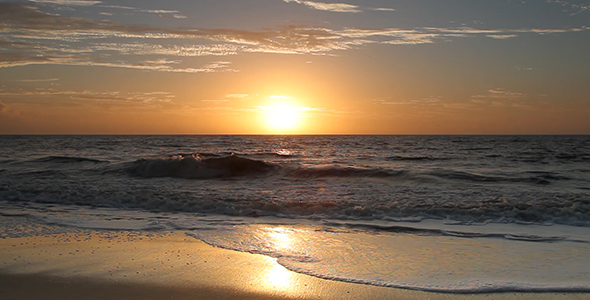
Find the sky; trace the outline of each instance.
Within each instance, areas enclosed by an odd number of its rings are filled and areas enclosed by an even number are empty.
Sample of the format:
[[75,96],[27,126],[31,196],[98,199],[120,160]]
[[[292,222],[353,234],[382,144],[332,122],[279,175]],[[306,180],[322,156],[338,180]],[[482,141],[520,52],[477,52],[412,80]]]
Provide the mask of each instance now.
[[315,1],[293,0],[32,0],[0,1],[0,134],[590,134],[590,0],[322,0]]

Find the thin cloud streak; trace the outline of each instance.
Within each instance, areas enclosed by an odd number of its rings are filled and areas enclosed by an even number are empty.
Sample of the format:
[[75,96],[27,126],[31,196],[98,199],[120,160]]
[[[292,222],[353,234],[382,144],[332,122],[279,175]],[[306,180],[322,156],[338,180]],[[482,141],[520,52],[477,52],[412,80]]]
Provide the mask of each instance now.
[[488,37],[496,39],[508,39],[518,37],[518,35],[512,34],[507,34],[501,35],[494,34],[490,35],[485,35]]
[[359,13],[365,10],[380,11],[385,11],[390,12],[396,10],[392,8],[368,8],[364,9],[357,5],[342,3],[328,3],[312,1],[294,0],[283,0],[284,2],[289,3],[295,3],[304,5],[312,9],[324,11],[334,12],[349,13]]
[[359,6],[355,5],[348,4],[342,3],[327,3],[310,1],[294,0],[283,0],[284,2],[289,3],[294,2],[292,3],[302,4],[311,8],[318,10],[329,11],[334,12],[357,13],[362,11]]
[[28,0],[31,2],[46,4],[66,5],[79,6],[91,6],[102,3],[102,1],[81,0]]
[[108,102],[131,103],[139,104],[162,103],[171,103],[175,96],[173,93],[167,92],[144,92],[126,93],[115,91],[99,92],[86,90],[80,91],[49,89],[37,89],[33,90],[26,90],[6,91],[0,90],[0,96],[11,97],[31,97],[38,100],[41,97],[64,96],[69,96],[70,99],[79,100],[83,100],[101,102]]
[[230,62],[217,63],[219,62],[208,64],[200,68],[175,68],[169,65],[174,62],[148,61],[144,61],[143,63],[103,62],[88,60],[82,60],[76,57],[29,57],[14,55],[0,58],[0,68],[7,67],[11,67],[31,65],[60,65],[83,66],[121,68],[178,73],[201,73],[224,72],[237,72],[238,70],[229,68]]
[[471,102],[480,105],[488,105],[501,107],[506,106],[522,108],[531,108],[530,101],[535,98],[530,95],[519,92],[515,92],[501,88],[495,88],[489,90],[484,94],[476,95],[472,96]]

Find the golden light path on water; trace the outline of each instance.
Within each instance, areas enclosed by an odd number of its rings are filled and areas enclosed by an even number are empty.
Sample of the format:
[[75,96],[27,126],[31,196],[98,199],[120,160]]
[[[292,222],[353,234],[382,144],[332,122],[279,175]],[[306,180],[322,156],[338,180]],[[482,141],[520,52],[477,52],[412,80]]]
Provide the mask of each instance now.
[[[292,289],[292,272],[288,270],[277,262],[275,258],[269,258],[269,259],[273,260],[273,264],[266,274],[267,285],[269,288],[285,290],[286,291]],[[288,229],[280,227],[268,228],[268,233],[267,235],[269,247],[273,248],[279,251],[284,251],[289,252],[293,246],[293,242],[292,231]]]
[[292,276],[293,276],[292,272],[288,270],[279,264],[275,260],[273,266],[267,271],[266,275],[267,285],[269,288],[285,290],[291,290],[293,285],[292,280]]

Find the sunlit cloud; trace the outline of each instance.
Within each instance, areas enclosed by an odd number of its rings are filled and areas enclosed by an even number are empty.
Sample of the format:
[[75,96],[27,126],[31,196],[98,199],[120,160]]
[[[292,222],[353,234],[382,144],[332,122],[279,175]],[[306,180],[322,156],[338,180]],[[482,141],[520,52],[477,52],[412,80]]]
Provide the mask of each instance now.
[[495,35],[485,35],[488,37],[496,39],[506,39],[518,37],[518,35],[513,34],[497,35],[493,34]]
[[179,11],[173,10],[139,10],[142,12],[154,13],[159,14],[172,14],[179,13]]
[[539,28],[532,28],[510,29],[479,29],[468,27],[447,28],[425,27],[421,28],[426,31],[434,33],[437,32],[443,34],[457,34],[474,35],[478,34],[495,35],[509,34],[522,33],[534,33],[542,35],[545,34],[563,33],[574,32],[579,32],[583,31],[590,30],[590,27],[584,27],[574,28],[559,29]]
[[519,99],[526,97],[527,97],[527,95],[519,92],[514,92],[501,88],[494,88],[496,89],[491,89],[485,94],[476,95],[471,98],[488,99],[506,99],[510,100]]
[[171,61],[167,59],[163,58],[165,59],[160,59],[144,61],[143,62],[147,64],[159,65],[174,64],[178,64],[181,62],[179,61]]
[[102,62],[90,60],[85,60],[75,57],[69,57],[65,56],[59,57],[30,57],[15,55],[10,56],[3,56],[0,60],[0,68],[5,67],[10,67],[32,65],[60,65],[83,66],[121,68],[145,70],[178,73],[200,73],[223,72],[237,72],[237,70],[229,68],[228,62],[223,64],[215,63],[207,64],[200,68],[176,68],[170,65],[174,63],[169,61],[164,63],[153,61],[145,61],[138,63],[131,63],[118,61],[116,62]]
[[379,11],[396,11],[395,9],[391,8],[370,8],[370,10]]
[[102,3],[102,1],[81,0],[29,0],[29,1],[37,3],[45,3],[61,5],[84,6],[91,6],[97,4]]
[[388,105],[413,105],[417,104],[426,105],[437,105],[442,104],[442,97],[427,97],[423,98],[408,100],[398,100],[394,101],[389,99],[375,99],[374,101],[381,104]]
[[519,92],[515,92],[501,88],[495,88],[487,91],[487,93],[471,96],[471,102],[480,105],[505,106],[518,107],[523,108],[527,108],[531,106],[530,101],[536,98],[531,95]]
[[341,3],[327,3],[310,1],[294,0],[282,0],[288,3],[292,2],[305,5],[311,8],[318,10],[337,12],[355,13],[363,11],[356,5]]
[[97,51],[114,51],[127,54],[146,55],[184,56],[190,57],[203,56],[221,56],[234,55],[243,50],[242,46],[230,44],[195,45],[166,45],[142,43],[125,44],[111,43],[100,43],[92,46],[93,49]]
[[175,18],[180,19],[186,18],[188,17],[179,13],[181,12],[174,10],[138,10],[141,12],[154,14],[163,15],[169,15]]
[[100,7],[109,8],[119,9],[132,10],[136,10],[136,8],[127,6],[115,5],[100,5]]
[[363,10],[382,11],[396,11],[392,8],[366,8],[364,9],[357,5],[342,3],[327,3],[314,1],[294,0],[283,0],[284,2],[289,3],[294,3],[301,4],[313,9],[318,10],[333,12],[352,13],[357,13],[365,11]]
[[0,95],[9,98],[31,97],[34,100],[38,100],[42,97],[63,96],[67,96],[71,99],[78,100],[105,102],[133,103],[137,104],[158,103],[171,103],[175,95],[169,92],[143,92],[125,93],[117,91],[109,91],[101,92],[85,90],[83,91],[63,90],[55,89],[38,89],[26,90],[21,89],[9,91],[0,90]]
[[226,98],[235,99],[245,99],[250,98],[250,95],[248,94],[228,94],[224,97]]
[[228,68],[231,64],[231,62],[221,61],[215,61],[217,62],[213,62],[202,67],[205,68],[203,69],[210,70],[210,72],[214,72],[215,70],[219,70],[231,72],[238,72],[238,70]]
[[46,79],[24,79],[16,80],[14,81],[23,82],[48,82],[57,81],[60,79],[58,78],[48,78]]
[[[337,51],[343,51],[357,48],[372,44],[411,45],[428,44],[460,38],[481,36],[496,39],[516,38],[522,34],[554,34],[587,31],[590,27],[551,29],[530,28],[526,29],[480,29],[468,27],[447,28],[423,27],[409,29],[395,28],[381,28],[367,29],[357,28],[333,29],[329,28],[291,25],[256,31],[229,29],[186,28],[179,29],[161,28],[142,25],[135,25],[65,16],[45,13],[33,7],[12,3],[0,3],[0,45],[2,53],[0,57],[0,67],[12,67],[36,64],[55,64],[85,66],[95,66],[136,69],[166,72],[203,73],[226,71],[235,72],[227,63],[212,63],[199,67],[179,67],[181,60],[164,61],[152,59],[137,62],[116,60],[109,61],[109,57],[100,54],[106,52],[116,52],[121,54],[173,56],[184,57],[237,55],[241,53],[262,53],[332,55]],[[164,45],[156,41],[173,39],[193,40],[193,44],[176,45],[172,44]],[[114,38],[128,40],[128,43],[99,43],[93,41]],[[177,14],[177,10],[143,10],[148,13]],[[289,0],[300,4],[315,5],[321,2]]]

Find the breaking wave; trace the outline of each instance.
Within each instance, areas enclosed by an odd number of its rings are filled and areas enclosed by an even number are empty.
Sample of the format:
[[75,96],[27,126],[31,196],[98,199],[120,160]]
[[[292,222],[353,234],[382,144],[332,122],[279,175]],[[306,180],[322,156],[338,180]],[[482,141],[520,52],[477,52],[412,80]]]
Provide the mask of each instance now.
[[233,155],[222,157],[206,158],[196,153],[191,155],[180,155],[163,158],[151,159],[140,159],[133,163],[129,170],[133,174],[138,176],[147,178],[158,177],[170,177],[192,179],[207,179],[225,177],[242,176],[252,174],[260,174],[268,172],[274,169],[273,165],[261,161],[244,158]]
[[[229,177],[256,176],[267,174],[278,176],[292,177],[306,179],[311,179],[331,177],[350,178],[378,178],[402,181],[428,182],[446,180],[470,183],[525,183],[541,185],[549,185],[554,181],[571,179],[558,173],[544,172],[531,172],[523,174],[495,175],[485,175],[447,169],[442,169],[430,171],[419,171],[404,169],[366,168],[334,164],[319,166],[305,166],[287,163],[278,164],[231,154],[226,156],[207,153],[205,154],[184,154],[174,155],[162,158],[140,159],[126,166],[126,170],[132,175],[145,178],[164,177],[191,179],[209,179]],[[80,158],[54,158],[60,161],[85,161],[97,163],[102,161]],[[273,154],[278,156],[282,154]]]

